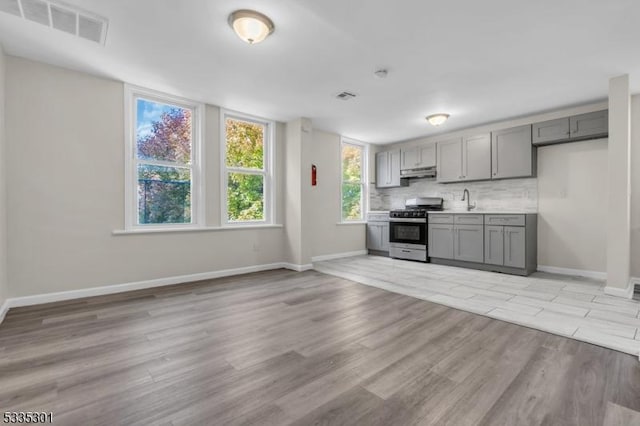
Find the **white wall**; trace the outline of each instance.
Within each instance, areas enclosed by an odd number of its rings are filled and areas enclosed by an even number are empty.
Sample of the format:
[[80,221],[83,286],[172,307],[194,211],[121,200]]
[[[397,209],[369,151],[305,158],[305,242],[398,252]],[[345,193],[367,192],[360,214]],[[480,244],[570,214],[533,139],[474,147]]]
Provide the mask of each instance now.
[[310,186],[310,176],[303,177],[303,185],[309,186],[307,210],[309,217],[308,228],[310,232],[310,248],[312,257],[341,253],[360,251],[366,248],[365,224],[338,225],[341,219],[340,190],[341,163],[340,158],[341,139],[340,135],[314,130],[310,154],[311,162],[306,169],[308,176],[310,173],[311,163],[317,165],[317,186]]
[[6,58],[0,44],[0,307],[9,295],[7,280],[7,218],[6,211],[7,207],[6,186],[6,149],[5,126],[5,66]]
[[538,148],[538,265],[602,272],[606,271],[607,168],[607,139],[548,146]]
[[[283,260],[284,230],[280,228],[113,236],[111,232],[124,227],[124,115],[123,84],[14,57],[7,57],[7,117],[8,198],[9,290],[12,297],[78,289],[279,262]],[[219,225],[219,109],[208,105],[206,112],[206,142],[207,226]],[[279,165],[283,162],[284,146],[283,125],[278,125],[277,148]],[[283,174],[279,173],[278,195],[283,195]],[[277,202],[282,212],[282,197]]]
[[631,277],[640,278],[640,95],[633,95],[631,101],[631,197]]

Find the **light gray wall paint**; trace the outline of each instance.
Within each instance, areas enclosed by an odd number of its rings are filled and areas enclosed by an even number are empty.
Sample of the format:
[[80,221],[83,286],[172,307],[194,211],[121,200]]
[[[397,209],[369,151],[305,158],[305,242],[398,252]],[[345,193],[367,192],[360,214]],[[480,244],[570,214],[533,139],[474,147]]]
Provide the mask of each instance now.
[[[13,57],[7,57],[7,139],[13,141],[7,147],[8,168],[9,272],[10,296],[14,297],[132,282],[279,262],[284,260],[284,232],[283,228],[113,236],[111,232],[124,227],[124,84]],[[210,106],[206,110],[206,142],[207,226],[219,225],[220,141],[218,108]],[[284,138],[278,134],[278,159],[283,160]],[[282,196],[284,190],[281,186],[276,193]]]
[[607,139],[602,139],[573,143],[538,147],[538,265],[602,272],[606,271],[607,168],[608,144]]
[[[307,213],[309,220],[308,228],[310,232],[310,251],[312,257],[317,256],[364,250],[366,245],[365,224],[338,225],[341,218],[340,186],[341,182],[341,164],[340,160],[341,138],[337,134],[314,130],[313,135],[310,155],[311,161],[307,168],[303,183],[309,189],[308,194]],[[310,186],[310,172],[311,162],[317,166],[318,174],[317,186]]]
[[6,148],[5,125],[5,93],[6,71],[5,63],[6,59],[1,44],[0,47],[0,307],[8,297],[7,268],[7,205],[6,182],[7,178],[6,173]]
[[632,95],[631,114],[631,210],[631,276],[640,278],[640,95]]

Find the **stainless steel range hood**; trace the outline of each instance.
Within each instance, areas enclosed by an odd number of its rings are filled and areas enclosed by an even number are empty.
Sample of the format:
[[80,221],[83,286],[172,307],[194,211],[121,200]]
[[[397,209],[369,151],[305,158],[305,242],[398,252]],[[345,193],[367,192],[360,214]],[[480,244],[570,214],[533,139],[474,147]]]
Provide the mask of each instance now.
[[420,168],[404,170],[401,170],[400,175],[401,173],[401,178],[432,178],[436,177],[436,167],[426,167],[424,168]]

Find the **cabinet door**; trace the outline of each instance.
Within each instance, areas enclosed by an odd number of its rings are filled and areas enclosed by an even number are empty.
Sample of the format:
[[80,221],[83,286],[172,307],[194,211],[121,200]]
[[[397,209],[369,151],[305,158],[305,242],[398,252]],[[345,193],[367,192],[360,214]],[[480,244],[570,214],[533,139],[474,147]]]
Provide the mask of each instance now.
[[454,182],[462,179],[462,141],[460,137],[446,141],[438,142],[436,146],[437,154],[437,182]]
[[380,250],[383,251],[388,252],[389,250],[389,224],[387,223],[383,223],[380,227]]
[[463,138],[462,149],[463,160],[462,177],[465,180],[483,180],[491,178],[491,135],[488,133],[486,134],[471,136]]
[[389,186],[393,187],[397,187],[401,186],[400,174],[401,158],[401,154],[399,149],[395,150],[389,152],[389,157],[388,161],[389,165]]
[[496,265],[504,265],[504,226],[484,226],[485,238],[484,263]]
[[441,224],[432,224],[428,226],[428,252],[430,257],[449,259],[454,259],[453,236],[453,225]]
[[381,236],[380,224],[373,223],[369,223],[367,226],[367,249],[372,250],[381,250],[382,245]]
[[584,114],[572,117],[570,117],[570,126],[571,138],[584,138],[593,137],[601,135],[603,136],[608,134],[608,110],[604,110],[591,113]]
[[387,187],[390,185],[389,162],[389,157],[388,152],[377,152],[376,155],[376,187],[381,188]]
[[534,145],[554,143],[568,140],[570,136],[570,129],[569,118],[561,118],[559,119],[551,120],[533,124],[532,135],[532,144]]
[[492,133],[492,178],[496,179],[503,178],[528,177],[533,175],[533,147],[531,141],[531,124],[519,127],[501,130]]
[[525,235],[525,227],[508,227],[504,227],[504,265],[510,267],[521,268],[525,267],[526,240]]
[[402,157],[401,164],[401,170],[405,170],[414,169],[419,167],[420,159],[420,151],[419,147],[412,147],[414,148],[401,149],[401,156]]
[[454,259],[462,261],[477,262],[482,263],[484,260],[484,246],[483,225],[454,225]]
[[422,168],[427,167],[436,167],[436,149],[435,144],[431,143],[431,144],[419,146],[418,148],[419,154],[419,160],[418,167]]

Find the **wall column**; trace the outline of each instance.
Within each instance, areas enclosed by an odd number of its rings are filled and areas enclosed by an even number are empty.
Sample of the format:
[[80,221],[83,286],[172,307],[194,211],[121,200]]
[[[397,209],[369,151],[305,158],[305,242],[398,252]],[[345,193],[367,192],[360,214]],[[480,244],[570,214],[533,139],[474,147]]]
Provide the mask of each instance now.
[[629,75],[624,75],[609,80],[609,124],[608,169],[608,200],[607,223],[607,283],[605,289],[606,294],[631,298],[633,290],[629,284],[630,278],[630,238],[631,234],[630,223],[631,190],[630,171],[630,154],[631,142],[630,133],[631,107],[629,87]]
[[286,134],[285,163],[286,171],[285,207],[286,261],[292,269],[302,270],[311,269],[310,230],[309,226],[310,214],[304,210],[308,207],[309,189],[307,183],[308,174],[307,167],[309,162],[312,139],[312,124],[309,118],[300,118],[286,123]]

